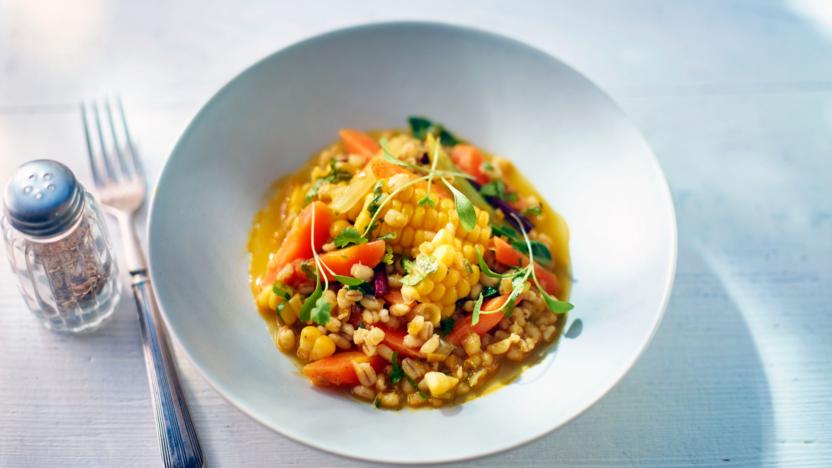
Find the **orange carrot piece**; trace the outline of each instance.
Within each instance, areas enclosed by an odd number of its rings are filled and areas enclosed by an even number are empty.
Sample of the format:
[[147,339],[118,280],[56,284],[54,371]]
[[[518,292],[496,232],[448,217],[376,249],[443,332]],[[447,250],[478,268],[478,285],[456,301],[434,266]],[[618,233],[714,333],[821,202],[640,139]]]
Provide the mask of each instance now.
[[397,174],[403,174],[414,175],[408,169],[399,165],[390,162],[380,157],[375,157],[369,161],[369,167],[375,176],[380,179],[385,179]]
[[[496,326],[504,317],[504,312],[489,314],[480,314],[477,325],[472,325],[472,316],[467,316],[457,322],[451,332],[446,338],[447,341],[455,345],[459,345],[464,338],[472,333],[476,333],[480,335],[486,333]],[[480,310],[486,312],[496,310],[503,306],[510,295],[501,295],[485,300]]]
[[339,135],[344,146],[347,152],[350,154],[362,155],[366,158],[369,158],[377,154],[380,149],[380,145],[366,133],[353,129],[340,129]]
[[452,148],[451,157],[457,167],[474,177],[477,182],[482,185],[489,182],[489,178],[487,174],[483,172],[482,165],[485,159],[479,149],[474,146],[466,144],[458,144]]
[[348,351],[338,353],[333,355],[305,365],[302,370],[305,376],[311,380],[313,384],[320,386],[340,386],[351,387],[359,384],[359,380],[353,368],[353,362],[360,363],[369,362],[374,369],[379,373],[383,368],[386,361],[379,356],[370,357],[359,351]]
[[[522,267],[528,264],[528,257],[515,249],[503,239],[498,237],[494,237],[493,242],[497,261],[505,265],[513,267]],[[558,293],[560,289],[559,283],[555,274],[539,265],[536,261],[535,264],[535,274],[540,284],[547,293],[554,295]]]
[[312,223],[311,222],[313,209],[315,214],[315,231],[314,235],[315,251],[319,251],[324,244],[329,241],[329,230],[333,220],[333,213],[327,205],[316,200],[301,211],[296,222],[285,237],[280,247],[270,262],[263,280],[264,284],[271,284],[280,270],[286,265],[296,260],[310,259],[313,255],[311,240]]
[[[346,248],[325,253],[320,255],[321,261],[332,270],[335,274],[345,276],[350,276],[351,267],[355,264],[361,264],[373,268],[381,262],[385,253],[385,241],[381,240],[377,240],[360,245],[351,246]],[[333,276],[326,270],[327,278],[331,280]]]
[[387,344],[390,348],[401,356],[419,358],[424,358],[424,355],[416,349],[405,346],[403,342],[406,335],[406,332],[402,330],[389,328],[383,325],[375,324],[375,326],[381,329],[385,332],[385,336],[383,343]]

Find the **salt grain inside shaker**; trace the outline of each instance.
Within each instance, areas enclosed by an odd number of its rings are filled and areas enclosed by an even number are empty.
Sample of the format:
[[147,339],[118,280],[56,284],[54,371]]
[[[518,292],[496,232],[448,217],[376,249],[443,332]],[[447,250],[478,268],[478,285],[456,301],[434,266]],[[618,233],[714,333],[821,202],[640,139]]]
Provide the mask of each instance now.
[[21,166],[7,185],[4,198],[4,217],[0,220],[11,266],[17,277],[20,291],[29,309],[49,328],[56,331],[77,333],[95,330],[110,317],[118,303],[120,293],[117,266],[112,254],[111,244],[99,205],[77,180],[67,167],[55,161],[42,159],[31,161]]

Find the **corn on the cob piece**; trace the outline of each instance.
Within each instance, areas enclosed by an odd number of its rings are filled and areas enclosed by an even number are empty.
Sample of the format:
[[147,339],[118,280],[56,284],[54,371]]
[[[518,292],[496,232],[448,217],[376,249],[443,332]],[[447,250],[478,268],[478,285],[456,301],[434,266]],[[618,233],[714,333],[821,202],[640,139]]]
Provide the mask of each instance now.
[[453,314],[457,300],[468,295],[472,287],[479,282],[480,272],[478,265],[467,261],[464,256],[461,241],[454,236],[459,231],[453,224],[449,223],[442,229],[438,231],[430,241],[421,243],[418,248],[419,253],[433,256],[437,262],[437,269],[415,285],[406,285],[402,287],[402,293],[405,298],[438,304],[442,310],[442,316],[446,317]]
[[[477,262],[476,249],[478,245],[483,252],[486,248],[491,235],[488,213],[475,207],[478,222],[470,232],[461,228],[458,215],[453,200],[449,198],[440,198],[435,193],[431,195],[434,206],[427,204],[419,205],[419,200],[423,199],[426,193],[426,188],[421,186],[412,186],[404,189],[382,207],[376,220],[384,220],[376,232],[377,236],[394,233],[395,237],[387,242],[395,253],[413,256],[418,255],[418,248],[421,244],[431,241],[438,231],[449,224],[456,228],[455,245],[460,250],[467,261],[473,264]],[[367,195],[364,206],[355,223],[355,227],[362,233],[366,228],[372,217],[368,208],[374,196],[372,193]],[[386,181],[382,181],[383,196],[387,196],[391,191]]]

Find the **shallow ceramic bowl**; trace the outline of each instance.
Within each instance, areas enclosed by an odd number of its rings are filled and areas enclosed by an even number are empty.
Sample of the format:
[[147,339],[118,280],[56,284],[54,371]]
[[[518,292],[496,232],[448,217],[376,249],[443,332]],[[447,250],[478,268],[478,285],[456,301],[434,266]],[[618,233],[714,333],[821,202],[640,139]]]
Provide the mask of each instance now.
[[[671,289],[676,259],[675,215],[665,179],[648,145],[627,117],[589,80],[553,57],[518,42],[481,31],[436,24],[396,23],[349,28],[312,38],[271,55],[236,77],[205,105],[187,129],[166,164],[154,196],[149,231],[151,273],[166,322],[174,336],[206,378],[231,403],[266,426],[290,438],[327,451],[366,460],[409,463],[450,461],[490,454],[528,442],[566,424],[605,395],[633,365],[658,327]],[[405,126],[407,115],[427,115],[478,145],[511,159],[570,225],[575,284],[571,300],[576,306],[569,320],[582,319],[584,332],[576,339],[566,339],[541,362],[505,388],[460,406],[439,410],[382,411],[334,393],[313,389],[287,358],[276,350],[255,307],[248,283],[247,238],[255,212],[263,206],[271,181],[301,166],[310,155],[336,138],[338,128],[376,129]]]

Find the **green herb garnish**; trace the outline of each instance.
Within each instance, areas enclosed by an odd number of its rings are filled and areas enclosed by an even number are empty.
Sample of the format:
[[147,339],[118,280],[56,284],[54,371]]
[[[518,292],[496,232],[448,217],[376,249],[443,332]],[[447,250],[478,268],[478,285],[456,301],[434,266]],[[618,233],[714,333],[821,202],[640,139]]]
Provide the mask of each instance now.
[[487,286],[482,289],[482,293],[483,295],[486,299],[492,297],[499,295],[499,291],[497,287],[493,286]]
[[538,205],[536,206],[530,207],[526,209],[523,211],[523,215],[529,217],[542,215],[542,205]]
[[394,254],[391,247],[387,244],[385,251],[385,253],[383,257],[382,262],[387,265],[392,265],[394,262]]
[[291,298],[291,296],[290,292],[284,289],[276,283],[274,283],[272,287],[272,291],[278,296],[282,297],[287,300]]
[[418,385],[416,381],[406,374],[404,374],[404,378],[415,388],[417,392],[424,400],[428,399],[427,395],[422,392],[418,387]]
[[481,306],[485,291],[481,292],[472,315],[472,325],[477,325],[480,315],[485,314],[503,313],[506,317],[510,316],[517,299],[525,291],[527,280],[531,279],[541,295],[550,311],[556,314],[566,313],[574,307],[570,302],[561,301],[550,295],[544,290],[535,274],[535,252],[527,233],[518,221],[529,257],[527,265],[505,274],[494,273],[485,262],[479,250],[477,249],[478,261],[483,274],[495,278],[511,278],[512,290],[507,299],[498,309],[487,311],[482,311]]
[[[507,238],[512,247],[521,252],[528,253],[528,247],[523,236],[511,227],[507,225],[492,225],[492,234]],[[548,264],[552,262],[553,258],[549,249],[542,243],[536,240],[530,240],[529,244],[535,256],[543,262]]]
[[461,225],[465,231],[471,231],[476,224],[477,218],[475,208],[469,199],[456,188],[443,178],[442,180],[448,189],[452,192],[455,202],[457,212]]
[[454,146],[462,141],[446,129],[440,124],[432,122],[432,121],[426,118],[417,116],[410,116],[408,120],[413,136],[420,139],[424,139],[429,134],[433,134],[439,137],[442,144],[446,146]]
[[510,202],[517,201],[517,192],[507,192],[507,189],[503,181],[498,179],[483,185],[480,190],[480,193],[485,196],[491,196]]
[[334,237],[333,242],[337,248],[341,248],[345,247],[351,244],[359,245],[368,242],[367,238],[362,237],[360,233],[356,229],[352,227],[347,227],[340,232]]
[[453,329],[455,325],[456,321],[453,317],[449,317],[441,319],[439,328],[439,332],[440,336],[447,336]]
[[391,384],[395,385],[405,376],[404,372],[398,361],[398,352],[393,352],[392,359],[392,369],[389,375]]
[[334,279],[344,285],[349,286],[357,287],[366,282],[362,280],[353,277],[340,275],[334,275]]
[[311,202],[317,194],[321,186],[325,183],[331,183],[350,180],[353,176],[350,172],[337,168],[335,159],[330,159],[330,172],[324,176],[314,181],[305,195],[305,204]]
[[[402,285],[414,286],[426,278],[430,274],[434,272],[438,269],[438,261],[432,256],[421,253],[416,258],[416,260],[410,266],[410,270],[407,275],[402,278]],[[407,270],[407,266],[405,266],[406,272]]]

